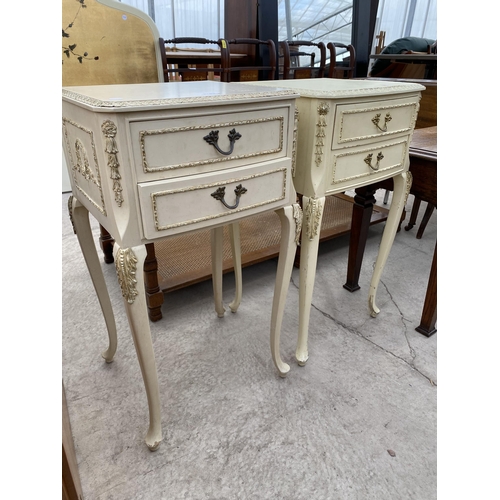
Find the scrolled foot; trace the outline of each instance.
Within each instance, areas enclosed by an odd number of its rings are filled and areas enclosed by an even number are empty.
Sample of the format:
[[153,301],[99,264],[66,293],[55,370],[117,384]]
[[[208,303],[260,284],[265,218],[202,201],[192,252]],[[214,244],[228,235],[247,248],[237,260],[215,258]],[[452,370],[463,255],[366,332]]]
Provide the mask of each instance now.
[[146,436],[145,442],[148,447],[150,451],[156,451],[159,447],[161,443],[162,439],[161,428],[159,429],[152,429],[150,428]]
[[376,306],[375,302],[375,298],[374,296],[370,296],[369,299],[369,303],[370,315],[375,318],[380,313],[380,309]]
[[235,300],[229,304],[229,307],[232,313],[236,313],[238,308],[240,304],[240,301]]
[[281,364],[278,368],[279,375],[281,378],[285,378],[290,370],[290,366],[289,365],[285,363],[281,363]]
[[101,354],[104,359],[105,359],[106,363],[112,363],[114,360],[114,353],[112,354],[109,353],[109,350],[105,351]]
[[309,357],[308,354],[307,350],[302,350],[298,349],[297,348],[295,357],[299,366],[305,366]]

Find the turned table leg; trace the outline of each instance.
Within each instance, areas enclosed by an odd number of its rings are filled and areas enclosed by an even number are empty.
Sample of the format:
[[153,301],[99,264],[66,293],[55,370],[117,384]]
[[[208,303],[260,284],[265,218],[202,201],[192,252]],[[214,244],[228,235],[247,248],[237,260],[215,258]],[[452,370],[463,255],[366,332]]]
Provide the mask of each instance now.
[[436,326],[437,316],[437,244],[436,242],[429,278],[420,324],[416,329],[416,331],[428,337],[431,336],[437,332]]
[[162,290],[160,289],[158,279],[158,263],[156,258],[154,244],[149,242],[146,246],[147,253],[144,266],[145,291],[149,317],[151,321],[156,322],[163,318],[161,308],[164,301],[164,295]]
[[356,194],[354,200],[351,228],[350,237],[347,276],[347,280],[343,287],[351,292],[359,290],[359,278],[372,214],[374,205],[376,201],[374,196],[375,190],[372,186],[364,186],[355,190]]
[[100,224],[100,235],[99,239],[100,245],[104,255],[104,262],[109,264],[114,262],[113,254],[113,250],[114,240],[107,230]]

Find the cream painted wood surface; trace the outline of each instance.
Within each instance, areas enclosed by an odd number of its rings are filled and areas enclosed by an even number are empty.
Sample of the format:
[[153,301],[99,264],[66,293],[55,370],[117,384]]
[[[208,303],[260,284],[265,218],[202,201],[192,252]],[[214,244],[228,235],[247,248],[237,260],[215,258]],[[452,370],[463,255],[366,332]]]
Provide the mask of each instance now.
[[376,304],[377,288],[392,245],[411,184],[408,150],[417,117],[421,93],[425,88],[419,84],[361,80],[322,79],[289,80],[266,82],[247,82],[252,85],[260,86],[264,85],[293,90],[300,94],[297,104],[298,115],[297,154],[294,182],[297,192],[303,195],[302,203],[304,214],[304,220],[301,241],[299,299],[299,329],[296,356],[299,365],[304,366],[308,359],[308,329],[315,277],[320,233],[325,196],[368,185],[387,178],[394,178],[394,192],[370,286],[368,301],[370,315],[375,317],[380,311]]
[[[114,257],[127,315],[145,386],[149,410],[149,425],[145,442],[151,450],[156,450],[162,439],[159,388],[145,295],[143,269],[147,243],[179,233],[202,228],[212,228],[212,235],[215,311],[223,317],[221,247],[223,225],[230,224],[236,271],[236,296],[229,306],[235,313],[241,300],[241,271],[238,220],[264,211],[275,210],[281,219],[282,235],[271,318],[271,351],[273,362],[282,376],[290,367],[280,358],[279,341],[284,309],[302,218],[292,181],[296,92],[288,90],[266,89],[209,81],[197,82],[92,86],[63,88],[63,144],[73,192],[71,207],[73,223],[102,308],[108,330],[109,346],[103,355],[109,363],[116,352],[116,329],[107,291],[90,231],[88,213],[92,214],[115,240]],[[174,143],[142,140],[154,129],[153,135],[166,134],[172,125],[176,131],[182,129]],[[149,158],[153,158],[156,168],[150,169]],[[186,152],[184,161],[178,151]]]

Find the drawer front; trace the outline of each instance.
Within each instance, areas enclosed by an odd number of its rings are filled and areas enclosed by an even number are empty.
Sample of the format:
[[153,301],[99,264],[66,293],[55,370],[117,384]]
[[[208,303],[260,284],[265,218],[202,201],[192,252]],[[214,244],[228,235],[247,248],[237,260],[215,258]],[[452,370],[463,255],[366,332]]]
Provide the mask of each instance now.
[[392,176],[405,169],[408,146],[408,138],[404,138],[398,141],[393,141],[388,143],[380,142],[370,147],[345,149],[333,155],[333,165],[328,185],[326,187],[327,192],[335,192],[352,187],[357,187],[375,182],[384,178]]
[[342,146],[349,146],[357,141],[367,141],[375,138],[405,133],[409,133],[414,128],[418,112],[418,98],[407,98],[374,102],[340,105],[336,107],[335,126],[333,137],[332,150]]
[[139,184],[138,187],[144,232],[144,236],[149,239],[161,238],[171,234],[198,229],[219,223],[224,224],[230,222],[234,219],[268,210],[273,210],[295,202],[295,193],[291,184],[291,160],[287,159],[261,164],[251,167],[242,167],[227,171],[192,176],[188,179],[177,179]]
[[179,118],[149,121],[131,122],[130,127],[134,160],[138,182],[172,178],[236,167],[286,157],[286,139],[288,127],[288,107],[277,108],[245,111],[212,115],[191,116]]

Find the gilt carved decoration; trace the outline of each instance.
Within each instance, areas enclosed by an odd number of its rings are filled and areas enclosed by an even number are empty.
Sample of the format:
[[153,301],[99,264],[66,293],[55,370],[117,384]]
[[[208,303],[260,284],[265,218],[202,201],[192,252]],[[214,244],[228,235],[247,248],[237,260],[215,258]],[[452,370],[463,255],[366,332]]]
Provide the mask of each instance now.
[[122,195],[121,178],[119,171],[119,162],[117,156],[118,151],[115,139],[117,131],[116,125],[111,120],[106,120],[101,127],[103,133],[106,139],[105,151],[107,155],[107,164],[111,171],[110,177],[113,182],[113,190],[115,194],[115,201],[120,208],[124,200]]

